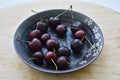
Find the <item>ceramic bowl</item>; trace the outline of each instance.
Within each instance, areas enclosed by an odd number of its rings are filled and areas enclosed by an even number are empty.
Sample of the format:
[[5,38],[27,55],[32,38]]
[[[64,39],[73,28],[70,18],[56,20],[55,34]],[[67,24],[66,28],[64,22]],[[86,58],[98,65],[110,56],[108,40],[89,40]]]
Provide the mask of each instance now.
[[[92,45],[92,46],[89,44],[87,40],[84,40],[84,47],[80,54],[75,55],[73,52],[70,57],[71,61],[69,68],[65,70],[57,70],[51,69],[37,65],[31,60],[29,60],[33,54],[28,47],[28,44],[26,43],[21,42],[15,39],[18,34],[21,40],[29,40],[28,35],[28,33],[32,30],[36,28],[36,23],[42,19],[47,19],[51,17],[54,17],[66,10],[62,9],[54,9],[52,10],[48,10],[40,12],[31,16],[22,22],[16,31],[14,37],[14,46],[17,53],[21,60],[28,65],[33,68],[37,70],[49,73],[65,73],[74,71],[79,70],[87,66],[95,60],[100,54],[103,48],[104,42],[104,40],[102,32],[99,26],[90,18],[83,14],[79,12],[73,11],[67,11],[66,13],[59,17],[62,23],[66,25],[68,27],[70,27],[72,23],[76,21],[80,21],[83,25],[82,29],[85,30],[87,38],[88,38]],[[62,40],[57,37],[56,34],[52,33],[49,29],[48,32],[51,36],[52,34],[52,37],[57,39],[60,44],[60,46],[65,45],[69,47],[70,48],[71,41],[74,39],[71,35],[73,34],[71,33],[70,29],[69,29],[66,34],[66,37],[63,39]],[[43,52],[45,53],[46,51],[47,50],[43,48]],[[73,14],[74,18],[72,18],[71,14]]]

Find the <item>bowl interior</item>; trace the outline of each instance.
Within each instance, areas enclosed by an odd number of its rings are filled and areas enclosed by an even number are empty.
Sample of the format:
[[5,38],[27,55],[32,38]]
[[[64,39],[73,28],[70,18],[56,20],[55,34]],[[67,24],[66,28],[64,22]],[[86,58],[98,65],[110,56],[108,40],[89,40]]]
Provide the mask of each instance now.
[[[60,70],[56,71],[52,69],[47,68],[40,66],[37,65],[32,62],[32,60],[29,60],[33,54],[29,49],[27,43],[24,43],[16,40],[16,36],[19,35],[21,40],[29,41],[28,40],[28,33],[32,30],[36,28],[36,23],[42,19],[47,19],[53,16],[53,17],[56,16],[64,11],[65,10],[59,9],[55,9],[57,10],[49,10],[38,13],[32,16],[27,19],[20,25],[15,33],[14,40],[14,44],[16,51],[18,55],[22,60],[24,62],[33,68],[34,68],[41,71],[51,73],[64,73],[74,71],[82,68],[86,66],[92,62],[98,57],[102,50],[104,42],[103,35],[100,29],[96,23],[93,20],[86,16],[80,13],[73,11],[69,11],[63,15],[59,17],[63,24],[68,25],[66,26],[70,27],[73,22],[78,21],[82,22],[84,26],[83,27],[84,30],[86,31],[88,39],[89,39],[93,46],[90,46],[90,45],[87,40],[84,40],[84,48],[81,52],[81,54],[74,55],[72,51],[71,50],[72,54],[70,57],[71,59],[71,63],[69,68],[65,70]],[[68,28],[66,36],[64,39],[59,38],[56,34],[49,29],[48,28],[48,32],[52,37],[53,38],[57,39],[60,44],[60,46],[68,46],[70,48],[71,41],[75,38],[72,35],[71,30]],[[43,53],[46,53],[47,51],[47,49],[43,47]],[[74,18],[74,19],[72,18],[71,13],[73,14]],[[93,48],[94,47],[96,48]]]

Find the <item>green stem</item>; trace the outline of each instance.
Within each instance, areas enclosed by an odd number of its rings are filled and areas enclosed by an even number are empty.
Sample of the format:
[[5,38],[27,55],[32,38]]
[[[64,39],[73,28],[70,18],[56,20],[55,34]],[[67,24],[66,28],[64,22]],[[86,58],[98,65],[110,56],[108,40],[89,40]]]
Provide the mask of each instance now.
[[86,39],[93,49],[95,48],[93,46],[89,39],[85,36]]
[[31,10],[31,12],[35,13],[39,13],[33,10]]
[[27,41],[21,40],[19,36],[17,34],[16,39],[16,40],[26,43],[30,43],[30,41]]
[[53,51],[55,54],[55,49],[53,47]]
[[69,10],[72,9],[72,5],[70,5],[70,7],[66,10],[64,11],[60,14],[55,17],[59,17],[64,14]]
[[[43,21],[42,18],[41,20],[36,23],[38,23]],[[36,26],[36,29],[38,29],[38,26]]]
[[38,26],[36,26],[36,31],[38,28]]
[[53,63],[55,67],[56,72],[58,69],[58,68],[54,60],[52,58],[51,60]]
[[71,11],[72,19],[74,19],[74,16],[72,10],[73,9],[71,4]]
[[80,40],[83,41],[85,37],[85,36]]

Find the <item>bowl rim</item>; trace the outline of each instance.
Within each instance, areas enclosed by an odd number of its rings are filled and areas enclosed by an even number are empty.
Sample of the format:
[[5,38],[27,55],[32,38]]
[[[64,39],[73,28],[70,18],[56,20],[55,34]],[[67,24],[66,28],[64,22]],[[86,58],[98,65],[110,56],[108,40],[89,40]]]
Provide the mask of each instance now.
[[25,19],[18,27],[15,32],[14,37],[13,44],[14,42],[14,48],[19,58],[26,64],[32,68],[37,70],[40,71],[48,73],[67,73],[75,71],[80,70],[84,68],[94,62],[98,57],[101,53],[103,49],[104,45],[104,37],[102,32],[100,28],[95,22],[94,20],[93,20],[89,17],[81,13],[82,12],[72,11],[72,12],[82,15],[89,18],[90,19],[91,19],[100,30],[100,31],[102,38],[102,48],[98,55],[93,58],[88,62],[84,65],[83,66],[79,66],[73,69],[67,70],[56,71],[54,70],[47,70],[39,68],[38,68],[35,66],[31,64],[30,64],[25,60],[24,60],[17,50],[16,46],[15,48],[16,44],[15,46],[16,35],[17,31],[19,28],[23,23],[24,22],[29,19],[35,16],[36,15],[47,12],[52,11],[63,11],[67,9],[48,9],[50,10],[45,10],[38,13],[34,14],[31,16]]

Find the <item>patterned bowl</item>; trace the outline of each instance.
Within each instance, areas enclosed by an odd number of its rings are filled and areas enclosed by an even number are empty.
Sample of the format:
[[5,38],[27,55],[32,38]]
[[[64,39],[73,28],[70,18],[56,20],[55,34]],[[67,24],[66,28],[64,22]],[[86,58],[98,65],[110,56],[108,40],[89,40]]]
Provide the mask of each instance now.
[[[86,16],[78,12],[74,11],[69,11],[64,14],[63,15],[59,17],[63,24],[67,25],[68,27],[75,21],[79,21],[83,23],[83,28],[86,32],[87,35],[86,35],[89,40],[88,42],[87,38],[84,42],[84,47],[82,51],[81,50],[81,55],[78,54],[77,56],[72,53],[72,55],[70,57],[71,61],[70,66],[68,69],[64,70],[55,70],[40,66],[37,65],[32,62],[32,60],[29,60],[32,54],[33,54],[29,49],[26,43],[21,42],[15,39],[18,34],[22,40],[29,40],[28,38],[28,34],[31,30],[35,29],[36,25],[37,22],[44,18],[44,19],[48,19],[49,17],[53,16],[53,17],[63,12],[65,10],[61,9],[55,9],[53,10],[49,10],[38,13],[28,18],[22,23],[21,24],[18,28],[15,33],[14,40],[14,46],[17,53],[21,60],[28,65],[33,68],[37,70],[49,73],[65,73],[75,71],[85,67],[86,66],[93,62],[100,54],[103,48],[104,42],[103,34],[102,34],[101,30],[98,26],[93,20]],[[70,49],[70,45],[71,41],[75,38],[71,37],[71,32],[72,31],[68,30],[66,36],[67,37],[63,40],[60,39],[54,34],[50,31],[48,31],[48,33],[58,40],[60,44],[61,45],[65,45],[69,47]],[[74,20],[71,16],[71,12],[73,14],[74,18]],[[44,54],[46,50],[43,47],[43,49]],[[90,45],[91,42],[92,45]],[[90,40],[90,43],[89,42]]]

